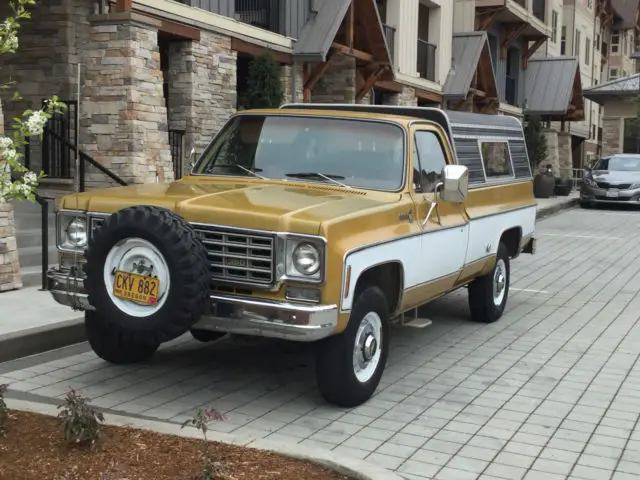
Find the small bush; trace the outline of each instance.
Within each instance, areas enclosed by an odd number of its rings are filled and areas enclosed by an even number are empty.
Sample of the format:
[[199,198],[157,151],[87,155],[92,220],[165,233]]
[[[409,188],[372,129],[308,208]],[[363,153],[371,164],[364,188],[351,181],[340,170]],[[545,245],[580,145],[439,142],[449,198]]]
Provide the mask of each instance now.
[[90,399],[84,397],[80,395],[72,388],[67,395],[63,404],[57,408],[61,410],[58,416],[59,421],[64,429],[64,435],[66,443],[87,444],[93,446],[98,439],[102,428],[101,424],[104,420],[103,414],[97,411],[89,405]]
[[283,101],[284,91],[280,75],[280,65],[268,52],[263,54],[255,58],[250,62],[247,83],[247,99],[245,107],[248,109],[273,108],[279,107]]
[[533,171],[541,164],[541,163],[547,159],[547,140],[542,130],[542,123],[539,117],[533,116],[526,119],[525,136],[526,144],[530,163]]
[[208,424],[212,421],[220,421],[224,420],[224,415],[212,408],[206,409],[199,409],[196,413],[193,418],[187,420],[182,424],[182,428],[190,425],[196,428],[202,432],[204,438],[203,453],[205,463],[204,464],[201,472],[197,476],[195,480],[214,480],[228,477],[224,471],[224,467],[220,462],[212,461],[209,449],[209,444],[207,436],[208,428]]

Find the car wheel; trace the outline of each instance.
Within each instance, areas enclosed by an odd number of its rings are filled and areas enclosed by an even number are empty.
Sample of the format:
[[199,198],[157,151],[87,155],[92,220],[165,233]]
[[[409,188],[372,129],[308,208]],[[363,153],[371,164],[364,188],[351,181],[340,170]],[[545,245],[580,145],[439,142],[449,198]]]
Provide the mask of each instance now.
[[473,320],[485,323],[491,323],[497,321],[502,317],[507,301],[509,291],[510,275],[510,261],[508,251],[504,244],[500,243],[498,249],[495,264],[490,274],[478,278],[471,282],[468,289],[470,311]]
[[226,333],[200,329],[191,329],[190,332],[193,338],[198,341],[205,343],[214,341],[226,335]]
[[319,346],[316,362],[316,372],[319,389],[323,397],[330,403],[343,407],[354,407],[368,400],[374,393],[379,383],[386,364],[389,346],[389,308],[383,292],[377,287],[367,287],[357,295],[347,327],[342,333],[325,339]]
[[192,227],[179,216],[165,209],[147,206],[135,206],[113,213],[93,234],[86,253],[87,262],[84,267],[86,278],[84,283],[90,303],[95,309],[95,319],[109,335],[110,341],[119,341],[133,345],[158,345],[178,337],[188,331],[208,309],[210,276],[205,246],[197,239]]
[[158,349],[160,344],[141,341],[139,339],[130,337],[127,332],[116,328],[110,328],[109,324],[94,311],[85,311],[85,331],[88,342],[95,354],[107,362],[126,365],[146,360],[152,357]]

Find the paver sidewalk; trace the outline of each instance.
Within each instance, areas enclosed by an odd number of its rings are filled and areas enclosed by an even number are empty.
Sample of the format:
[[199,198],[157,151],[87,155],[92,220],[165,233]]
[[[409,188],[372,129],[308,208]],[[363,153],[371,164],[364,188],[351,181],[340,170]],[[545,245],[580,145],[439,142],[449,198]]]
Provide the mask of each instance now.
[[470,322],[464,290],[426,307],[422,313],[433,320],[433,326],[423,330],[393,329],[389,362],[376,395],[367,403],[351,410],[325,405],[315,389],[313,355],[308,346],[270,342],[254,345],[238,345],[225,339],[217,344],[200,344],[185,336],[164,347],[152,361],[134,366],[111,366],[98,359],[85,344],[0,365],[0,383],[10,383],[10,396],[29,400],[57,403],[70,386],[79,389],[99,407],[127,415],[179,423],[200,406],[212,406],[227,413],[227,421],[211,424],[214,430],[242,436],[249,441],[262,439],[299,444],[360,458],[394,471],[408,479],[589,479],[640,480],[640,349],[640,243],[640,212],[573,210],[538,222],[538,253],[534,256],[524,255],[515,261],[508,310],[501,321],[488,325]]

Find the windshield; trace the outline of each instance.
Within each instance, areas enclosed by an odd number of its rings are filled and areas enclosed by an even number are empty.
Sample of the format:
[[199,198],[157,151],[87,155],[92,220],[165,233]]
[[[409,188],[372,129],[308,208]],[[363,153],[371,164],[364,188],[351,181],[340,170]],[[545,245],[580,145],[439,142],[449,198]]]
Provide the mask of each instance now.
[[403,131],[399,126],[372,121],[290,116],[241,115],[231,121],[208,147],[193,170],[194,174],[259,177],[269,179],[326,183],[346,188],[351,187],[388,191],[396,191],[402,188],[404,176],[404,142]]
[[640,155],[638,156],[616,156],[608,158],[602,158],[594,165],[593,170],[622,171],[629,171],[640,172]]

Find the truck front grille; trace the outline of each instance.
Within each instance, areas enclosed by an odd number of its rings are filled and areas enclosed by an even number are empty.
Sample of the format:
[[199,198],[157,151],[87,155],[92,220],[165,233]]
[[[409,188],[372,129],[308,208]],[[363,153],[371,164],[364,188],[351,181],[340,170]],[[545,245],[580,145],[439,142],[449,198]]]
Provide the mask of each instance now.
[[213,282],[266,286],[272,285],[274,277],[274,236],[244,231],[238,231],[210,226],[194,225],[195,228],[207,250]]

